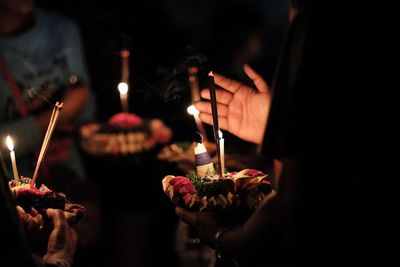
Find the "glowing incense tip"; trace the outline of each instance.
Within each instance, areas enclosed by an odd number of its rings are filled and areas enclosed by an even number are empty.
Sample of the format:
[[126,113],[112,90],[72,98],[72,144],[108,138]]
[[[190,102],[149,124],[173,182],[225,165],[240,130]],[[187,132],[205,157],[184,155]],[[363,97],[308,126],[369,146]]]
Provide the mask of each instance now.
[[126,50],[121,50],[121,57],[124,58],[129,58],[130,54],[130,51],[125,49]]

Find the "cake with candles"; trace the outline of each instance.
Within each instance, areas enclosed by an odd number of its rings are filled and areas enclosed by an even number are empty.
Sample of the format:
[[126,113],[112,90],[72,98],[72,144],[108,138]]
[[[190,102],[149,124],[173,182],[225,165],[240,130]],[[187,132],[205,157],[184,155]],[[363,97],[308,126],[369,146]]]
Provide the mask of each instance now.
[[114,115],[105,123],[91,123],[83,125],[80,130],[80,139],[83,150],[89,154],[94,155],[120,155],[139,154],[151,150],[158,144],[164,145],[169,142],[172,137],[172,130],[164,124],[162,120],[155,118],[142,118],[134,114],[129,112],[128,103],[129,81],[129,61],[130,53],[129,49],[122,49],[120,54],[121,56],[121,81],[118,85],[118,89],[120,96],[122,112]]
[[255,210],[261,201],[272,192],[272,185],[267,175],[261,171],[252,169],[246,169],[236,172],[227,172],[225,169],[224,140],[221,132],[219,128],[217,105],[214,81],[214,75],[210,71],[209,76],[210,85],[209,83],[214,136],[218,161],[218,169],[216,169],[206,148],[201,141],[194,147],[195,161],[195,171],[190,172],[185,176],[181,176],[167,175],[162,181],[163,190],[174,204],[194,210],[199,211],[230,211],[248,214]]
[[80,138],[82,147],[88,154],[95,155],[122,155],[143,153],[152,149],[158,144],[162,145],[168,143],[172,137],[172,130],[164,124],[160,119],[153,118],[149,119],[143,119],[132,113],[123,112],[113,115],[107,122],[102,124],[98,123],[92,123],[83,125],[80,130]]
[[210,156],[203,143],[199,142],[194,148],[195,158],[195,171],[190,172],[185,176],[178,176],[168,175],[162,180],[162,184],[165,194],[169,197],[173,204],[199,211],[218,211],[233,210],[245,212],[245,213],[252,212],[265,197],[272,192],[272,186],[267,174],[257,170],[251,169],[244,169],[238,172],[223,172],[221,177],[221,171],[217,172],[211,160]]
[[14,180],[9,183],[10,189],[13,196],[17,205],[23,208],[26,213],[31,213],[32,208],[41,214],[44,214],[48,208],[59,209],[69,212],[68,218],[69,223],[77,223],[81,219],[85,212],[85,208],[78,204],[72,204],[65,194],[60,192],[56,192],[48,188],[46,185],[42,184],[39,188],[31,185],[33,179],[26,177],[20,177],[18,181]]

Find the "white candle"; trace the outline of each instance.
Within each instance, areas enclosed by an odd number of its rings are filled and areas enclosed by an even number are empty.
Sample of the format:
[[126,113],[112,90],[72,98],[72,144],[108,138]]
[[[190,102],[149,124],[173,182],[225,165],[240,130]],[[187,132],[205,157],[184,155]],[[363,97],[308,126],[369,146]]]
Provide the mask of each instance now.
[[127,49],[122,49],[120,53],[121,57],[121,81],[118,85],[118,89],[120,93],[120,95],[122,110],[124,113],[128,113],[128,99],[129,79],[129,63],[130,51]]
[[127,113],[128,111],[128,93],[129,87],[127,83],[123,82],[122,82],[118,84],[118,88],[120,95],[122,110],[123,112]]
[[207,137],[206,134],[204,127],[199,117],[199,111],[194,105],[190,105],[187,109],[188,114],[192,115],[194,118],[196,125],[197,130],[203,137],[205,141],[207,141]]
[[7,136],[6,139],[6,144],[8,148],[10,151],[10,155],[12,166],[13,174],[15,182],[18,183],[19,181],[19,177],[16,163],[16,159],[14,150],[14,146],[13,141],[10,136]]
[[220,152],[221,158],[221,164],[220,168],[221,168],[223,175],[225,171],[224,151],[224,140],[222,132],[220,130],[218,131],[219,137]]

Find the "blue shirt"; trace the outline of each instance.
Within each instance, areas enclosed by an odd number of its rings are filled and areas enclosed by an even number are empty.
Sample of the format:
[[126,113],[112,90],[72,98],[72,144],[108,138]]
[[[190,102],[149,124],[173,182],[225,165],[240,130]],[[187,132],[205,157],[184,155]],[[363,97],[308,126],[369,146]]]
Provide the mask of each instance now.
[[[0,144],[7,134],[11,135],[14,140],[18,166],[20,175],[31,177],[37,160],[33,153],[40,148],[43,139],[43,135],[33,115],[43,109],[51,109],[50,105],[44,101],[38,102],[38,97],[33,98],[28,94],[29,88],[34,92],[53,97],[54,102],[59,101],[68,86],[68,80],[71,75],[75,75],[90,88],[87,68],[79,30],[76,24],[70,19],[62,15],[37,8],[35,15],[36,20],[34,25],[29,31],[13,36],[0,36],[0,53],[17,84],[29,111],[29,116],[21,117],[15,104],[14,95],[3,72],[0,71]],[[69,158],[63,163],[76,173],[80,177],[85,177],[76,143],[70,150]],[[90,94],[89,100],[82,112],[73,120],[76,125],[92,119],[94,115],[94,96]],[[6,148],[2,145],[3,152],[7,152]]]

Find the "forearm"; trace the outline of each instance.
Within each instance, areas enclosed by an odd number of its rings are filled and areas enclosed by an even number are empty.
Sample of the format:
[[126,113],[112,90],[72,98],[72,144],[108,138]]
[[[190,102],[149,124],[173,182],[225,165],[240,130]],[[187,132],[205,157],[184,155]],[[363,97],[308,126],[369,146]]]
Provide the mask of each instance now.
[[50,260],[52,261],[45,260],[40,257],[37,255],[33,254],[33,257],[36,265],[34,266],[37,267],[70,267],[71,265],[70,263],[63,260]]
[[63,109],[61,113],[60,114],[60,123],[68,123],[73,121],[84,109],[89,97],[89,91],[87,86],[85,85],[81,85],[81,86],[71,89],[66,89],[68,90],[64,99],[63,100]]
[[232,257],[240,262],[258,261],[257,257],[263,258],[265,255],[258,253],[260,249],[264,250],[268,250],[268,246],[272,248],[277,246],[278,240],[276,240],[276,235],[279,230],[277,226],[278,226],[281,219],[277,211],[277,201],[275,193],[271,193],[256,211],[243,226],[231,230],[227,232],[221,237],[220,242],[221,251],[225,254]]

